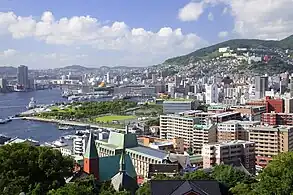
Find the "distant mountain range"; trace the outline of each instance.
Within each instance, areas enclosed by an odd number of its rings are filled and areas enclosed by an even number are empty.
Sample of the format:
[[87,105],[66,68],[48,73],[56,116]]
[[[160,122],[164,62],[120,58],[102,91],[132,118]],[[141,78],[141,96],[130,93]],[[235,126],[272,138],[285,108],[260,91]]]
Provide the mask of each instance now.
[[293,50],[293,35],[279,41],[266,40],[250,39],[238,39],[230,40],[223,42],[207,47],[200,49],[186,55],[176,57],[168,59],[163,63],[170,64],[188,64],[189,62],[197,60],[209,55],[216,51],[220,48],[225,47],[230,47],[231,49],[242,48],[271,48],[288,49]]

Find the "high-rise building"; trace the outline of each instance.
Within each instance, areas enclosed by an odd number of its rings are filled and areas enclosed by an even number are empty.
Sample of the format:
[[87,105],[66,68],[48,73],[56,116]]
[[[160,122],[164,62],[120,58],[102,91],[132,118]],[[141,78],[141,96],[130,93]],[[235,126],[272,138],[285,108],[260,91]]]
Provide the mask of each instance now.
[[23,65],[20,65],[17,69],[17,80],[18,84],[22,86],[23,88],[28,89],[29,87],[28,69],[28,67]]
[[254,175],[255,171],[255,144],[252,142],[240,140],[236,140],[236,141],[227,142],[210,144],[204,144],[202,149],[203,163],[203,168],[209,168],[215,165],[218,165],[223,163],[226,164],[231,165],[242,166],[241,165],[245,167],[247,171]]
[[163,112],[166,114],[173,114],[190,110],[195,110],[198,106],[198,102],[194,100],[181,100],[175,101],[169,100],[171,101],[164,101],[163,104]]
[[268,91],[268,77],[266,76],[256,76],[255,79],[255,97],[256,99],[260,99],[264,97],[265,96],[265,92]]

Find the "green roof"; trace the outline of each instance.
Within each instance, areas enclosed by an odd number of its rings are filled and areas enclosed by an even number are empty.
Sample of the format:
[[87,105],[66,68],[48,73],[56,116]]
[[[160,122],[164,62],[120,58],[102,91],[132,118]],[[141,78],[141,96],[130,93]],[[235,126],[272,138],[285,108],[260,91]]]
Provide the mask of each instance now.
[[93,159],[94,159],[98,158],[98,154],[96,144],[95,146],[95,141],[93,137],[92,132],[90,132],[89,140],[88,141],[86,150],[84,156],[84,158]]
[[109,144],[117,146],[122,149],[124,145],[125,148],[130,148],[138,146],[137,138],[135,134],[127,133],[125,134],[111,131],[109,136],[108,143]]
[[[99,160],[100,181],[108,181],[118,173],[120,168],[120,161],[121,155],[116,155],[114,156],[100,157]],[[125,167],[127,174],[133,178],[136,178],[137,175],[131,159],[129,155],[125,153],[124,157],[125,163]]]
[[[121,155],[114,155],[116,156],[111,156],[99,157],[99,177],[100,181],[110,181],[119,171],[120,173],[120,161]],[[136,172],[131,159],[129,155],[127,154],[126,153],[124,157],[125,159],[125,167],[127,174],[133,178],[136,178],[137,176]],[[76,162],[82,166],[83,166],[84,160],[82,159],[80,160],[79,160]]]

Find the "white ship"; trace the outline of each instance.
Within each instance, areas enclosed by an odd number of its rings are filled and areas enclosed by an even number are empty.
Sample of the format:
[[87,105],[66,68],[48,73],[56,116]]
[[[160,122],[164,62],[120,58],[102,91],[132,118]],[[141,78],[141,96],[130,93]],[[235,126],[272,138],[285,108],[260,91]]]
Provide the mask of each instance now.
[[33,109],[37,107],[36,102],[33,97],[30,99],[29,105],[28,103],[27,109]]

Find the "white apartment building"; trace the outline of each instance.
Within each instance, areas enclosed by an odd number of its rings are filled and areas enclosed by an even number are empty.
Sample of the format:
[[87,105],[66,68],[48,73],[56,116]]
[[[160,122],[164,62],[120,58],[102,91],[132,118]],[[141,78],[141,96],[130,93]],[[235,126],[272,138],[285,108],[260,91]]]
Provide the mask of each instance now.
[[231,120],[220,123],[218,123],[217,132],[217,141],[219,142],[223,142],[237,140],[247,140],[249,139],[248,134],[248,129],[251,127],[258,125],[260,125],[260,122],[258,121],[246,121],[234,120]]
[[76,155],[83,156],[83,155],[86,150],[86,148],[89,136],[88,135],[84,135],[82,136],[76,136],[73,140],[73,154]]
[[201,150],[202,144],[216,142],[217,140],[217,130],[216,126],[212,124],[202,125],[198,125],[197,122],[198,122],[197,118],[181,116],[177,115],[160,115],[160,139],[164,139],[183,138],[184,142],[184,147],[193,149],[195,153],[200,154]]
[[236,141],[208,144],[204,144],[202,148],[203,164],[203,168],[209,168],[215,165],[218,165],[222,163],[231,165],[235,165],[238,166],[242,164],[251,174],[255,174],[255,145],[253,142],[240,140],[236,140]]
[[218,86],[216,84],[212,84],[210,85],[205,85],[205,89],[206,93],[205,91],[206,104],[218,103],[218,94],[219,96]]

